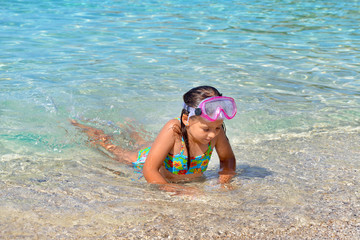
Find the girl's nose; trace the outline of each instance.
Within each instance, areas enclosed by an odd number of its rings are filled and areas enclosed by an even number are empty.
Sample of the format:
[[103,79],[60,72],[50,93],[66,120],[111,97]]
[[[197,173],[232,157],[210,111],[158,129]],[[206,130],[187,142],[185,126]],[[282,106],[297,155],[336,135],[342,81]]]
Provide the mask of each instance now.
[[208,137],[209,138],[213,139],[216,135],[216,133],[212,131],[213,132],[209,132]]

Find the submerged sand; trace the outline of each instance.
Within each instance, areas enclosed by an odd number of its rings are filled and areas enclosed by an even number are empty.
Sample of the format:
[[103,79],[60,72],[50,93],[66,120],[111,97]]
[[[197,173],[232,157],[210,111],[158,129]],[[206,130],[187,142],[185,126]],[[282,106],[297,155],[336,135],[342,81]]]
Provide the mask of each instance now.
[[[216,159],[210,167],[206,181],[189,184],[200,189],[199,194],[195,196],[174,196],[150,187],[142,179],[136,180],[137,175],[125,167],[119,166],[100,155],[90,160],[82,154],[73,158],[48,159],[44,156],[2,156],[2,175],[0,183],[0,239],[7,239],[350,239],[360,239],[360,175],[360,150],[359,145],[360,135],[357,129],[343,131],[315,131],[305,134],[291,135],[280,135],[266,139],[239,143],[234,149],[238,157],[238,175],[233,182],[233,190],[221,189],[216,180]],[[118,174],[104,169],[104,167],[116,169]]]

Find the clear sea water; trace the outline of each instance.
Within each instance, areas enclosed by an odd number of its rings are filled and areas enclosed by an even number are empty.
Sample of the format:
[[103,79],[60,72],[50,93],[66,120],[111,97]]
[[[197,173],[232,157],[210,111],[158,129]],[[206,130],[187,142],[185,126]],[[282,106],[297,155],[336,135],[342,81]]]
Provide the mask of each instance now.
[[[327,0],[250,0],[233,1],[181,0],[177,1],[43,0],[2,0],[0,7],[0,238],[57,239],[180,238],[184,239],[249,238],[264,239],[271,236],[303,239],[307,237],[353,239],[360,237],[360,143],[360,2],[356,0],[343,1]],[[233,190],[222,190],[217,182],[218,159],[215,153],[204,181],[188,184],[199,189],[200,195],[195,197],[173,196],[150,186],[131,169],[116,162],[89,145],[83,133],[69,124],[68,119],[74,118],[112,134],[117,143],[126,146],[131,140],[121,125],[131,122],[137,130],[146,129],[153,138],[166,121],[180,115],[183,93],[197,85],[214,85],[225,95],[235,98],[239,108],[237,117],[227,123],[227,132],[237,158],[238,173],[232,183]]]

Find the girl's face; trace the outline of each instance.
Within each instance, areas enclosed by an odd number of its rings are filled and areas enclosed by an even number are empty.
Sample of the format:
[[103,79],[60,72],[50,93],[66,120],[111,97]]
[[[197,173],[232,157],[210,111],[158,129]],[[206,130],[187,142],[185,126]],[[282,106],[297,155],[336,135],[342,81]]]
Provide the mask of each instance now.
[[187,129],[187,131],[191,140],[202,144],[207,144],[220,133],[221,127],[222,129],[223,120],[217,120],[212,122],[208,121],[203,118],[199,116],[195,116],[197,117],[191,117],[188,122]]

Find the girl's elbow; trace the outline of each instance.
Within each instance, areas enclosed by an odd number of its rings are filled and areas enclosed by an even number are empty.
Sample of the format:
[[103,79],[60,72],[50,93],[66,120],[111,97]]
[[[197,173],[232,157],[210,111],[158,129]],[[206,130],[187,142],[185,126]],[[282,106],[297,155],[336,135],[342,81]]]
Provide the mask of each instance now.
[[145,165],[144,164],[143,171],[143,175],[147,182],[150,183],[158,183],[158,181],[159,181],[157,176],[159,175],[159,170],[155,168],[156,169],[147,166]]
[[150,174],[151,170],[149,173],[149,168],[145,165],[144,164],[143,171],[143,175],[148,182],[150,181],[148,180],[150,175],[152,174]]

